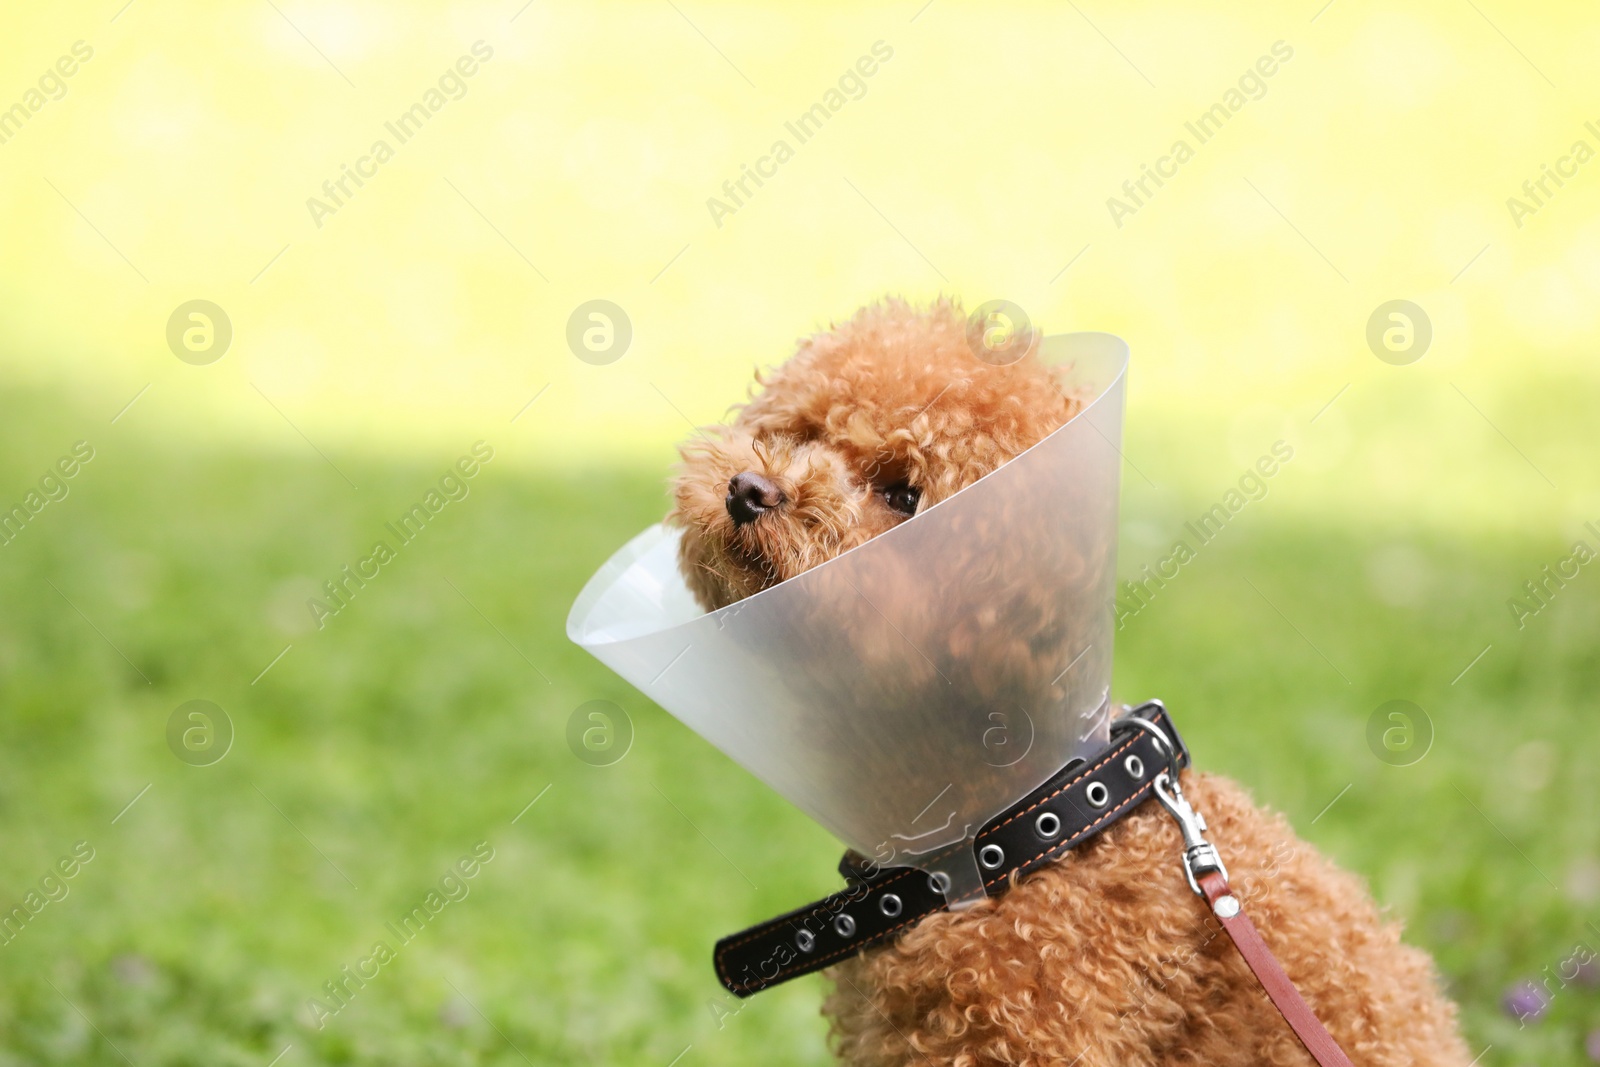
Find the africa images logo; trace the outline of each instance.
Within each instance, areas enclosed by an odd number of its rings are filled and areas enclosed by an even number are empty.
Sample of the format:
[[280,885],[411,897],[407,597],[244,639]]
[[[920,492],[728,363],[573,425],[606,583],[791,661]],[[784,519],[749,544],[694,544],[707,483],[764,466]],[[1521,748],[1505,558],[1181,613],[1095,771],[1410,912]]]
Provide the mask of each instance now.
[[[1542,163],[1538,174],[1522,183],[1520,193],[1507,198],[1506,204],[1510,217],[1518,230],[1522,229],[1528,218],[1538,213],[1570,182],[1579,176],[1580,168],[1596,157],[1596,150],[1584,137],[1575,138],[1566,153],[1555,159],[1554,164]],[[1600,123],[1591,120],[1585,123],[1584,132],[1600,143]]]
[[1185,137],[1176,138],[1168,153],[1157,158],[1154,164],[1141,164],[1141,174],[1122,183],[1123,198],[1111,195],[1106,202],[1111,221],[1121,230],[1126,219],[1147,205],[1157,191],[1179,174],[1179,167],[1195,158],[1197,148],[1211,141],[1232,117],[1242,111],[1249,102],[1262,99],[1270,89],[1267,81],[1294,57],[1294,49],[1282,39],[1271,44],[1270,54],[1260,56],[1222,95],[1221,99],[1199,115],[1195,120],[1183,123],[1186,132],[1194,138],[1194,145]]
[[416,540],[427,526],[451,503],[465,500],[470,493],[470,481],[494,458],[494,448],[481,439],[470,447],[470,455],[463,455],[438,479],[437,487],[431,488],[394,521],[385,523],[385,530],[395,539],[394,547],[385,539],[375,540],[370,554],[359,559],[354,566],[344,563],[335,577],[324,582],[322,588],[326,598],[308,597],[307,607],[318,629],[325,628],[328,618],[339,615],[369,583],[378,577],[384,567],[399,558],[399,550]]
[[4,145],[17,136],[32,117],[42,111],[49,103],[63,99],[68,93],[68,80],[95,55],[94,49],[82,39],[71,45],[70,54],[62,54],[52,67],[46,69],[38,78],[35,87],[30,87],[23,92],[20,100],[8,107],[0,103],[0,145]]
[[708,197],[706,203],[711,218],[718,229],[722,228],[724,218],[745,206],[764,182],[777,176],[779,166],[795,158],[796,146],[805,144],[818,134],[827,122],[850,102],[862,99],[868,91],[868,80],[894,56],[894,49],[882,39],[871,45],[870,55],[863,55],[840,75],[835,86],[827,89],[819,100],[795,119],[784,123],[784,130],[795,140],[793,145],[782,136],[773,142],[768,153],[757,158],[754,165],[742,164],[738,176],[723,183],[721,191],[726,198]]
[[462,99],[468,92],[467,80],[477,74],[482,63],[487,63],[494,55],[493,48],[480,39],[470,47],[471,55],[462,55],[438,77],[436,84],[426,89],[419,100],[383,126],[396,144],[381,137],[372,142],[368,152],[358,157],[353,165],[341,163],[339,175],[324,182],[321,190],[325,198],[309,197],[305,204],[317,229],[322,229],[327,217],[336,214],[371,179],[377,176],[380,166],[395,158],[396,146],[405,144],[415,137],[430,119],[452,101]]

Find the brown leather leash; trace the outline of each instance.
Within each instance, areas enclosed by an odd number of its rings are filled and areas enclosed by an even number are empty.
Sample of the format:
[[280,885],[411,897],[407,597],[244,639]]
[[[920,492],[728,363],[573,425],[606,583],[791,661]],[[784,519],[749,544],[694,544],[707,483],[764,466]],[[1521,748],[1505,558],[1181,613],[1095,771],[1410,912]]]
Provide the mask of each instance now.
[[1198,879],[1204,896],[1272,1001],[1301,1042],[1321,1067],[1352,1067],[1351,1062],[1298,992],[1249,918],[1244,914],[1220,872],[1207,872]]
[[1233,894],[1228,883],[1226,870],[1214,846],[1203,837],[1207,828],[1203,817],[1191,807],[1177,782],[1175,763],[1172,771],[1163,771],[1154,782],[1156,797],[1178,823],[1184,839],[1183,865],[1191,888],[1206,901],[1231,938],[1238,951],[1293,1032],[1320,1067],[1353,1067],[1350,1060],[1307,1004]]

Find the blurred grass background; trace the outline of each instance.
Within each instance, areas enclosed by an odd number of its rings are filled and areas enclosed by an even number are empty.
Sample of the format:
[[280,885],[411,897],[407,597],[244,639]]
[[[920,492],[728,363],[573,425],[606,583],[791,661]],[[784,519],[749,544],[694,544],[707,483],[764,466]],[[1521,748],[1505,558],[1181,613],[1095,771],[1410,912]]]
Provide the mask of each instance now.
[[[1600,797],[1593,773],[1600,581],[1586,567],[1520,630],[1506,603],[1600,524],[1594,417],[1600,398],[1600,162],[1582,166],[1518,226],[1505,202],[1600,126],[1592,7],[1484,2],[1245,4],[1206,14],[1172,4],[895,5],[195,3],[112,2],[9,10],[0,42],[0,110],[19,103],[79,40],[94,54],[0,142],[0,506],[10,507],[79,439],[96,455],[0,554],[0,901],[10,908],[80,839],[96,856],[0,953],[0,1063],[357,1063],[825,1063],[817,978],[738,1004],[719,993],[708,963],[713,938],[829,889],[836,847],[818,828],[564,642],[565,609],[594,567],[660,512],[674,443],[742,396],[752,367],[782,359],[798,336],[886,292],[1016,300],[1047,330],[1110,329],[1133,345],[1121,570],[1135,577],[1280,438],[1295,459],[1119,635],[1117,694],[1168,699],[1203,765],[1237,776],[1355,871],[1439,959],[1484,1064],[1580,1063],[1600,995],[1573,981],[1524,1029],[1499,1007],[1505,989],[1600,943]],[[434,523],[321,631],[304,605],[479,438],[496,456]],[[311,1027],[306,1004],[481,839],[497,858],[324,1029]],[[1120,228],[1105,205],[1280,40],[1294,58]],[[305,205],[481,39],[494,56],[320,228]],[[881,40],[894,57],[719,228],[706,205]],[[613,767],[585,766],[565,746],[567,716],[589,699],[613,700],[633,718],[634,747]],[[237,731],[231,752],[209,768],[179,763],[164,740],[172,709],[199,697],[223,706]],[[1368,316],[1390,299],[1415,300],[1433,322],[1432,348],[1408,367],[1380,363],[1364,341]],[[1436,736],[1420,763],[1390,767],[1366,747],[1367,718],[1391,698],[1425,708]],[[594,367],[566,349],[567,316],[594,297],[625,308],[635,339],[619,362]],[[164,340],[174,307],[214,300],[232,319],[233,347],[209,367],[180,363]]]

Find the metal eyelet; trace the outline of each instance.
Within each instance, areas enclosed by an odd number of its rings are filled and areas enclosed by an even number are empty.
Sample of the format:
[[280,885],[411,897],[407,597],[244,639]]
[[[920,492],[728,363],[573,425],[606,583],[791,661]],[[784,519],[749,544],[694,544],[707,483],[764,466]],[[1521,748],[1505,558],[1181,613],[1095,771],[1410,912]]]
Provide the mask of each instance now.
[[1124,762],[1125,769],[1130,776],[1136,780],[1142,779],[1144,775],[1145,769],[1142,761],[1138,755],[1129,755]]
[[1104,808],[1109,802],[1110,797],[1109,790],[1102,782],[1095,781],[1088,784],[1085,795],[1089,804],[1096,809]]
[[1035,819],[1035,828],[1037,835],[1046,840],[1054,839],[1060,834],[1062,826],[1060,818],[1054,812],[1044,811]]
[[890,893],[880,898],[879,905],[880,910],[884,915],[892,918],[898,916],[902,910],[902,901],[896,894]]
[[856,924],[852,916],[847,913],[841,913],[834,919],[834,927],[839,936],[843,938],[850,938],[856,930]]
[[948,893],[952,883],[949,875],[942,871],[933,871],[928,878],[928,883],[931,890],[942,895]]
[[804,953],[809,953],[815,948],[815,936],[808,930],[802,929],[796,932],[795,940],[797,947]]
[[1004,851],[998,845],[990,844],[984,846],[979,850],[978,857],[980,863],[986,870],[995,870],[1003,864],[1005,857]]

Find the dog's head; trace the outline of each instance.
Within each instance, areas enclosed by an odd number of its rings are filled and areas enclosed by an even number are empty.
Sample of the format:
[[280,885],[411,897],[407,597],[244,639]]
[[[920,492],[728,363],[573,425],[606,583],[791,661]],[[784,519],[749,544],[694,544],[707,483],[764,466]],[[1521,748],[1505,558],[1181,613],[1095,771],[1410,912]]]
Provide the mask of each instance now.
[[885,531],[978,480],[1058,428],[1082,405],[1038,359],[1035,338],[1014,338],[1006,351],[1028,353],[1013,363],[992,362],[957,304],[943,300],[924,310],[893,299],[863,309],[847,322],[805,339],[788,362],[756,377],[761,390],[724,425],[683,444],[669,520],[684,529],[679,559],[687,580],[703,607],[712,611],[803,572]]

